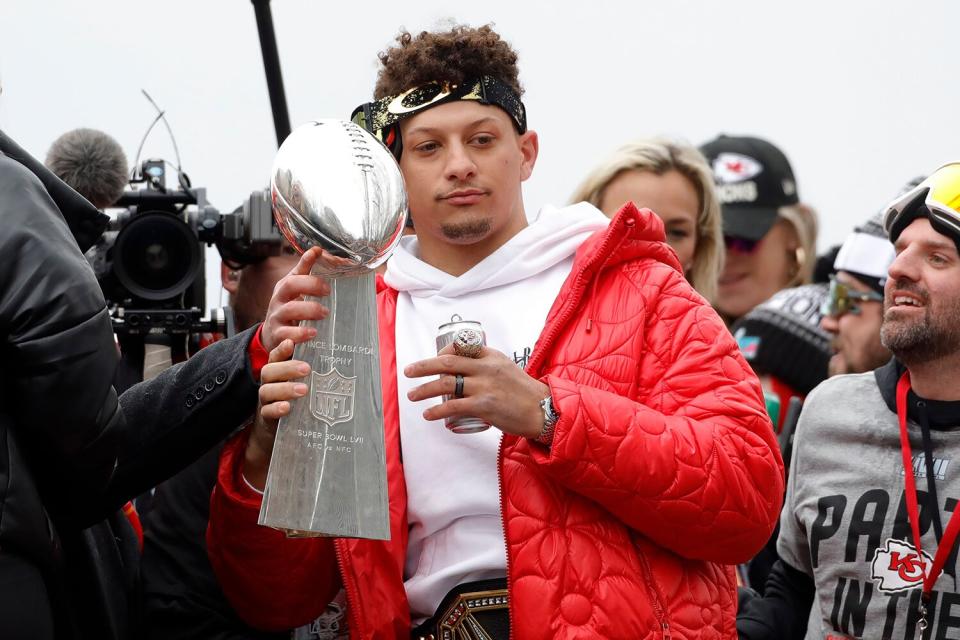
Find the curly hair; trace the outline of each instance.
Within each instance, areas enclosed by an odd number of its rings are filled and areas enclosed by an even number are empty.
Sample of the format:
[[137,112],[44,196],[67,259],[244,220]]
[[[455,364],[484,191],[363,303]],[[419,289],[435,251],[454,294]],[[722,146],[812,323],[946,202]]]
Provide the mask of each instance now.
[[509,85],[520,97],[524,92],[518,78],[517,53],[488,25],[475,28],[464,25],[458,25],[446,31],[430,32],[424,31],[415,37],[404,29],[396,38],[397,45],[378,54],[381,65],[374,92],[375,99],[398,94],[431,81],[458,83],[485,75],[493,76]]

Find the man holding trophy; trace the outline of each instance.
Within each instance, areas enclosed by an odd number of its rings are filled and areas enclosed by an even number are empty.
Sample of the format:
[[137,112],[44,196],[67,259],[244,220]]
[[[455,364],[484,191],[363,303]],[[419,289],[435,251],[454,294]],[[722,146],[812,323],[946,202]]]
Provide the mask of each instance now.
[[[340,369],[368,349],[304,327],[282,319],[341,315],[343,297],[300,300],[336,291],[346,266],[364,261],[346,222],[314,223],[335,208],[305,185],[275,190],[279,217],[318,244],[277,287],[264,328],[263,344],[279,344],[262,371],[260,419],[225,447],[212,503],[208,543],[212,563],[228,598],[249,624],[266,629],[288,629],[313,619],[341,587],[346,591],[351,638],[609,638],[734,637],[735,579],[731,565],[749,559],[767,540],[780,511],[784,472],[758,383],[719,317],[688,285],[656,215],[628,204],[610,221],[588,204],[543,209],[529,224],[520,191],[538,159],[538,134],[528,129],[514,50],[490,28],[456,27],[445,32],[403,33],[384,54],[373,101],[356,109],[353,121],[375,135],[399,161],[416,235],[399,240],[377,294],[380,412],[383,428],[384,483],[389,505],[385,532],[375,526],[379,503],[376,430],[356,432],[361,376]],[[316,486],[310,517],[293,527],[262,515],[299,488]],[[304,449],[312,437],[328,444],[305,476],[279,450],[297,432]],[[385,224],[366,224],[377,256],[394,243],[393,216]],[[344,437],[371,448],[366,467],[339,451]],[[295,427],[291,418],[312,402],[320,428]],[[366,195],[372,207],[389,211],[390,197]],[[314,531],[339,537],[293,539]],[[299,343],[331,349],[318,356]],[[316,145],[314,162],[321,163],[326,147]],[[336,516],[315,527],[320,512]]]

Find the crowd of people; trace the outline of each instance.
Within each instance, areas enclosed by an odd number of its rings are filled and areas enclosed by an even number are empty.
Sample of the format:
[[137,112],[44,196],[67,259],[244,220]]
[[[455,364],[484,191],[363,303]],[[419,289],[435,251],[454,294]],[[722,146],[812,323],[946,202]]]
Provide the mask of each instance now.
[[[105,229],[113,185],[78,186],[57,162],[45,167],[0,133],[0,208],[7,223],[0,238],[7,263],[0,288],[0,318],[5,334],[0,452],[0,638],[226,639],[787,638],[946,638],[960,627],[960,588],[956,583],[958,470],[951,462],[960,418],[960,238],[960,163],[915,179],[836,247],[817,257],[817,213],[803,201],[785,152],[761,137],[721,135],[697,147],[664,137],[630,141],[596,166],[563,206],[526,211],[521,186],[535,170],[540,140],[525,112],[516,51],[490,27],[458,27],[416,34],[403,31],[384,53],[364,126],[394,154],[406,183],[411,228],[387,263],[377,294],[390,539],[296,538],[258,524],[278,421],[307,390],[308,364],[293,358],[295,345],[315,336],[303,321],[326,318],[329,283],[310,272],[324,251],[285,251],[241,268],[225,261],[220,274],[240,331],[118,395],[113,386],[118,351],[98,282],[83,255]],[[437,354],[433,336],[453,314],[483,323],[487,343],[471,358],[450,346]],[[443,428],[444,417],[474,415],[495,428],[465,436]],[[127,502],[154,488],[148,512]]]

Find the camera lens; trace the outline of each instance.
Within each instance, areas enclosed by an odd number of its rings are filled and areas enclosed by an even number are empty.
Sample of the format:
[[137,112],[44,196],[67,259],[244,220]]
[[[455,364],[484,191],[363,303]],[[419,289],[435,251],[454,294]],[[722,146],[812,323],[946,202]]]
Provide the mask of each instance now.
[[119,233],[114,248],[113,268],[118,280],[135,296],[148,300],[164,300],[183,293],[193,282],[201,265],[201,252],[198,239],[186,222],[169,213],[163,212],[148,212],[135,216]]

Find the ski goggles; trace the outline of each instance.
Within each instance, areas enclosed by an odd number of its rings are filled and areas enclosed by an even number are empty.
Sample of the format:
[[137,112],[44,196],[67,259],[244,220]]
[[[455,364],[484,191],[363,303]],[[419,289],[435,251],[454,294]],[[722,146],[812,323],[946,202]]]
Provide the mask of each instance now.
[[518,132],[523,135],[527,130],[526,111],[519,95],[506,83],[492,76],[483,76],[457,84],[445,82],[430,82],[394,96],[390,96],[358,106],[351,115],[351,121],[373,133],[399,160],[402,150],[398,122],[430,108],[458,100],[467,100],[500,107],[511,117]]
[[837,318],[847,313],[858,315],[861,311],[859,303],[870,302],[883,302],[884,298],[881,293],[874,291],[857,291],[852,289],[846,284],[838,280],[835,275],[831,275],[827,298],[823,301],[820,311],[822,315]]
[[896,241],[902,231],[915,219],[920,216],[927,217],[936,231],[953,239],[960,246],[960,162],[953,162],[941,167],[915,187],[889,204],[884,219],[884,227],[892,241]]

